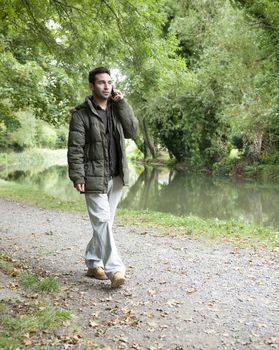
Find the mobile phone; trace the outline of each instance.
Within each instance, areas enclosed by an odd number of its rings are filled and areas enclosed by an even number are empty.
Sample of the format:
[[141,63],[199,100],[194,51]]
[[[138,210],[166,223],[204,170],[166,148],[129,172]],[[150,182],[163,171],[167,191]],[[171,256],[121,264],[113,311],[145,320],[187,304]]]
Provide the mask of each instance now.
[[111,95],[113,97],[115,97],[116,94],[113,87],[112,86]]

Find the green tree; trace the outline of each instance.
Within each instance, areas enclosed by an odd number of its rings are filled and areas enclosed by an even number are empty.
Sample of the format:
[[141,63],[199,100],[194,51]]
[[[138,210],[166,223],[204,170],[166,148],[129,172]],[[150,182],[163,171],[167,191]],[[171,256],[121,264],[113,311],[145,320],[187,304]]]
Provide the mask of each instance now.
[[[154,159],[160,146],[166,147],[177,160],[200,166],[211,166],[227,157],[232,147],[242,147],[247,159],[269,160],[278,153],[279,119],[278,47],[279,13],[278,0],[175,0],[85,0],[81,3],[76,0],[47,0],[42,7],[40,0],[10,0],[0,3],[0,97],[0,143],[5,144],[8,134],[16,135],[16,128],[20,128],[19,135],[24,129],[17,112],[31,112],[39,119],[58,125],[66,122],[69,108],[80,102],[87,93],[87,73],[93,66],[106,65],[119,71],[125,80],[117,82],[131,101],[140,120],[142,134],[136,140],[137,144],[147,157],[150,153]],[[55,144],[65,144],[65,133],[61,131],[60,140],[56,139]],[[39,130],[36,126],[36,141],[38,145]]]
[[[246,1],[240,0],[234,0],[232,3],[244,9],[248,18],[250,23],[261,28],[264,33],[264,38],[265,54],[260,61],[264,63],[264,67],[257,81],[257,87],[260,92],[258,100],[258,104],[265,107],[263,111],[262,116],[264,120],[265,126],[261,135],[263,139],[257,144],[263,146],[262,149],[263,154],[269,156],[272,158],[274,153],[278,154],[279,120],[279,34],[279,4],[277,0],[250,0]],[[278,155],[273,159],[278,162]]]
[[39,118],[55,124],[64,123],[68,116],[68,109],[80,101],[87,92],[87,72],[95,65],[107,65],[113,68],[118,68],[127,78],[126,92],[131,90],[131,74],[133,74],[134,86],[139,86],[142,79],[141,68],[151,56],[155,57],[160,47],[159,43],[154,46],[164,16],[158,9],[158,2],[153,0],[143,1],[86,0],[81,3],[75,0],[66,1],[48,0],[43,4],[37,0],[26,1],[22,0],[12,0],[1,3],[0,8],[0,50],[1,54],[0,69],[0,93],[3,104],[3,113],[1,123],[6,125],[7,119],[14,113],[21,110],[32,109],[35,115]]
[[276,61],[273,54],[270,37],[258,21],[247,16],[247,11],[232,5],[229,1],[224,0],[212,1],[189,1],[166,1],[166,9],[169,15],[169,21],[165,30],[175,33],[179,39],[182,57],[186,59],[188,69],[180,72],[175,82],[171,81],[164,92],[154,99],[150,105],[154,132],[164,146],[168,148],[178,160],[190,162],[192,164],[210,166],[228,155],[234,136],[240,135],[248,155],[262,156],[263,144],[269,141],[271,135],[275,136],[275,122],[279,117],[274,107],[275,93],[278,89],[278,80],[276,80]]

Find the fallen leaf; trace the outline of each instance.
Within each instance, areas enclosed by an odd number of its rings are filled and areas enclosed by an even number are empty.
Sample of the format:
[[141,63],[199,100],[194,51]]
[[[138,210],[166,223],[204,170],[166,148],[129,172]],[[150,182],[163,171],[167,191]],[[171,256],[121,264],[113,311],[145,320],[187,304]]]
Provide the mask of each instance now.
[[187,294],[191,294],[197,291],[198,290],[194,287],[190,288],[189,288],[186,290]]
[[171,299],[167,301],[167,304],[172,307],[175,306],[180,306],[178,305],[183,304],[183,302],[179,301],[180,300]]
[[107,325],[109,326],[113,326],[118,324],[119,323],[119,319],[117,317],[116,319],[107,321]]
[[99,300],[102,302],[107,302],[112,300],[112,297],[107,297],[109,298],[101,299]]
[[90,320],[89,322],[89,326],[93,328],[97,327],[98,325],[98,323],[94,321]]
[[29,336],[29,334],[26,334],[22,336],[21,339],[23,343],[27,346],[31,346],[32,345],[32,341]]
[[275,344],[279,344],[279,338],[273,337],[270,338],[265,341],[266,344],[271,345]]
[[167,325],[161,325],[160,328],[162,329],[166,329],[170,327]]
[[128,343],[128,338],[123,336],[119,338],[119,341],[124,343]]
[[20,271],[18,269],[14,268],[13,269],[11,273],[10,273],[12,277],[15,277],[19,275]]
[[147,322],[148,326],[152,327],[153,328],[157,327],[157,323],[153,321],[154,322]]
[[75,344],[79,342],[81,342],[82,338],[82,336],[78,334],[76,336],[75,334],[72,338],[73,343]]
[[211,334],[216,334],[216,331],[213,329],[207,329],[209,330],[204,330],[205,333],[210,335]]
[[12,290],[14,290],[18,288],[18,284],[14,283],[10,283],[7,285],[7,289],[8,288]]
[[149,295],[154,296],[155,296],[157,292],[155,291],[157,290],[153,290],[151,289],[149,290],[148,291]]

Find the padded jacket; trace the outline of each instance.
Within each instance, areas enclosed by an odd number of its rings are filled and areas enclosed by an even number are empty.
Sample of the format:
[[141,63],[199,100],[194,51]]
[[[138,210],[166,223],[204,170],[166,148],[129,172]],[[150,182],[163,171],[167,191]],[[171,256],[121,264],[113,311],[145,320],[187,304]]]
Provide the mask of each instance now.
[[[75,108],[70,121],[68,143],[68,164],[69,176],[74,184],[85,183],[85,192],[102,193],[106,193],[108,189],[108,183],[110,175],[109,166],[109,152],[107,139],[104,124],[93,105],[89,97],[87,97],[84,103]],[[112,115],[114,130],[118,153],[120,176],[122,177],[124,185],[128,185],[128,167],[125,149],[125,138],[135,138],[138,127],[138,121],[135,117],[131,107],[124,99],[117,102],[112,102]]]

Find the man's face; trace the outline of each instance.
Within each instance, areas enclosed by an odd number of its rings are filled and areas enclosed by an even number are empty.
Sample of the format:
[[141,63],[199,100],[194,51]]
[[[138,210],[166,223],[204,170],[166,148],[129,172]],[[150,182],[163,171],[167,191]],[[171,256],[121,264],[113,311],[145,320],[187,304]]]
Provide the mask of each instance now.
[[94,84],[90,84],[90,86],[92,90],[94,96],[101,99],[107,100],[111,95],[112,85],[112,81],[110,75],[106,73],[96,74]]

